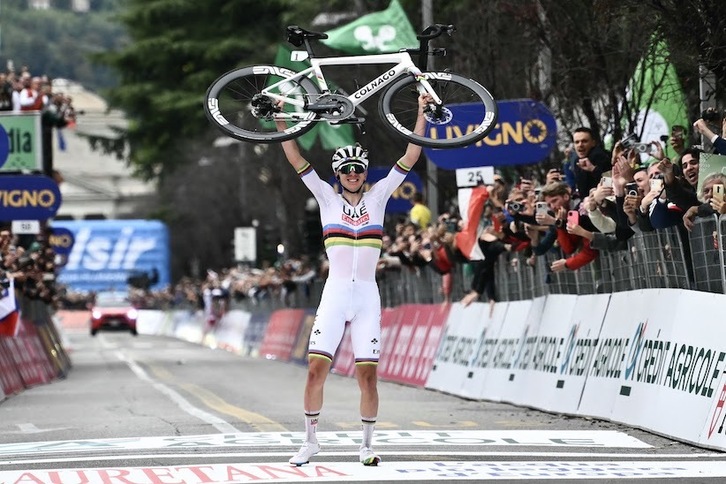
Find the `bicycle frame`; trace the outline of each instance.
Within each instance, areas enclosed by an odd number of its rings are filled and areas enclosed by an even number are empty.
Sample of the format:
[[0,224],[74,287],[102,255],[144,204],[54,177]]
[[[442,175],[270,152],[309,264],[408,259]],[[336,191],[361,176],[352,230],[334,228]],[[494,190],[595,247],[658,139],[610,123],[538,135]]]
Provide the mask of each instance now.
[[[309,58],[311,66],[262,90],[262,93],[277,101],[281,101],[304,110],[307,105],[307,101],[288,97],[270,91],[277,89],[283,91],[282,86],[287,82],[307,77],[313,74],[323,94],[331,93],[321,68],[327,66],[332,66],[384,64],[396,64],[391,68],[351,94],[347,98],[356,107],[377,92],[382,90],[405,73],[409,73],[416,77],[420,84],[418,92],[430,94],[436,104],[441,104],[441,100],[437,95],[426,79],[421,76],[422,72],[413,62],[408,52],[398,52],[398,53],[355,56]],[[311,113],[291,112],[275,113],[275,119],[312,119]],[[308,54],[304,51],[295,51],[291,54]]]

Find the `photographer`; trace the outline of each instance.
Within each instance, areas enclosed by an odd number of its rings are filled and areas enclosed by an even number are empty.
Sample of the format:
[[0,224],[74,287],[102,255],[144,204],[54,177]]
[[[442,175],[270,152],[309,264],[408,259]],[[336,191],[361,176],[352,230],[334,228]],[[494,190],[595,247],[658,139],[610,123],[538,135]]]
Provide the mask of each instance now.
[[713,146],[715,154],[726,155],[726,139],[719,135],[714,133],[709,127],[709,124],[716,125],[721,124],[722,130],[722,135],[726,129],[726,118],[722,118],[718,111],[712,108],[709,108],[703,112],[701,118],[694,122],[693,126],[695,130],[709,141]]
[[73,108],[71,98],[65,96],[61,93],[49,93],[49,102],[43,107],[41,118],[42,136],[43,171],[46,176],[52,176],[53,170],[53,130],[65,128],[71,123],[75,123],[76,115],[75,109]]

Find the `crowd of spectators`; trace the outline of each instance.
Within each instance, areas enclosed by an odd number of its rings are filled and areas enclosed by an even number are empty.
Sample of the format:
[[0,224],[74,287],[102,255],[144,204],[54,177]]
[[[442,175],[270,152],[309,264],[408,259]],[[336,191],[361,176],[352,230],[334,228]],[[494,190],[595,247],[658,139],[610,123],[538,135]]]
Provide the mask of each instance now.
[[[490,302],[497,301],[494,273],[501,252],[521,252],[529,264],[548,252],[559,255],[549,266],[550,272],[575,271],[596,259],[600,251],[623,250],[634,233],[676,227],[685,239],[696,217],[726,213],[723,197],[726,176],[719,171],[699,180],[699,163],[703,152],[726,153],[726,119],[713,109],[693,123],[691,136],[687,127],[674,126],[670,138],[641,141],[631,134],[615,142],[609,151],[586,126],[574,130],[562,165],[548,171],[541,179],[531,175],[510,181],[497,174],[492,184],[474,187],[464,207],[456,205],[433,220],[421,194],[417,194],[410,214],[393,222],[383,241],[377,276],[382,279],[392,272],[433,270],[441,275],[441,292],[447,302],[452,298],[452,271],[457,264],[463,264],[471,277],[471,288],[460,300],[466,305],[483,297]],[[311,282],[326,277],[326,261],[323,253],[318,261],[306,258],[290,259],[268,268],[235,267],[216,272],[209,270],[203,280],[182,279],[173,286],[156,291],[130,286],[131,299],[140,307],[191,307],[210,312],[220,300],[226,308],[230,301],[246,301],[255,304],[270,298],[289,305],[311,297]],[[22,294],[64,307],[85,307],[93,295],[71,293],[54,284],[55,270],[52,251],[44,233],[23,241],[4,227],[0,234],[0,284],[12,276]],[[45,127],[63,127],[76,117],[69,98],[60,93],[53,93],[50,80],[44,76],[33,76],[26,67],[17,74],[12,70],[0,74],[0,110],[13,111],[42,110]],[[702,138],[709,148],[698,144]]]
[[[647,140],[642,143],[630,135],[616,142],[610,152],[597,141],[589,128],[578,128],[572,134],[572,143],[561,166],[548,170],[541,180],[534,176],[509,183],[497,174],[493,183],[473,188],[466,207],[453,207],[433,221],[420,196],[409,214],[395,221],[383,238],[382,250],[377,270],[379,279],[384,279],[394,272],[409,271],[414,273],[431,270],[441,275],[441,293],[446,301],[452,300],[452,273],[457,264],[464,265],[470,276],[471,287],[460,300],[466,305],[481,298],[492,303],[497,300],[494,272],[499,255],[508,251],[522,253],[527,263],[534,265],[536,258],[548,253],[557,254],[548,267],[551,272],[575,271],[596,259],[601,251],[624,250],[630,237],[639,232],[650,232],[675,225],[685,238],[696,217],[726,213],[726,204],[722,200],[726,176],[719,172],[706,176],[699,187],[699,161],[703,152],[726,153],[724,137],[712,131],[726,131],[726,121],[719,118],[717,127],[702,118],[694,122],[692,139],[686,136],[683,129],[675,129],[668,140]],[[265,269],[238,267],[208,273],[202,282],[184,278],[171,288],[152,292],[132,289],[132,295],[141,306],[212,308],[215,301],[246,301],[253,304],[269,299],[288,304],[309,301],[312,280],[325,280],[326,262],[323,254],[319,260],[290,259]],[[707,150],[696,144],[696,135],[703,135],[712,147]]]

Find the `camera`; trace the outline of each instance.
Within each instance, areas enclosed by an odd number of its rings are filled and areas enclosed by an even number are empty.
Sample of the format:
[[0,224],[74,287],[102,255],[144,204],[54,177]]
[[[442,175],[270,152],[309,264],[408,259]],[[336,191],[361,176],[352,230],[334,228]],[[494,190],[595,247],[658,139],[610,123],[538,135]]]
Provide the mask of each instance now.
[[638,196],[638,187],[636,182],[630,182],[625,185],[625,191],[626,195],[637,196]]
[[510,201],[512,202],[508,202],[507,207],[509,211],[513,213],[517,213],[521,212],[524,208],[524,205],[520,202],[514,201]]
[[638,138],[633,132],[621,140],[621,145],[624,149],[629,150],[631,149],[635,151],[640,154],[651,154],[654,148],[648,143],[640,143]]
[[701,113],[701,117],[705,122],[713,124],[720,124],[722,119],[722,113],[714,108],[708,108]]

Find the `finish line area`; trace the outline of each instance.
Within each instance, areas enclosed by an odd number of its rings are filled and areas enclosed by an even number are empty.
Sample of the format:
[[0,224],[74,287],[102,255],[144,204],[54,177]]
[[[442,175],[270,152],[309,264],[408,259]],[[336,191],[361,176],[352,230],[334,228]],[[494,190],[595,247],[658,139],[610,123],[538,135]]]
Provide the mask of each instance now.
[[[65,484],[97,483],[150,484],[181,484],[247,482],[345,482],[553,480],[720,478],[726,477],[726,461],[719,460],[724,454],[710,452],[671,454],[654,454],[652,446],[623,432],[608,430],[413,430],[376,432],[376,447],[383,460],[378,467],[365,467],[356,461],[360,432],[320,432],[319,437],[323,450],[308,464],[296,468],[285,462],[304,435],[295,432],[218,434],[176,437],[153,437],[32,442],[0,444],[0,484],[36,483]],[[32,465],[35,470],[23,470],[24,465]]]

